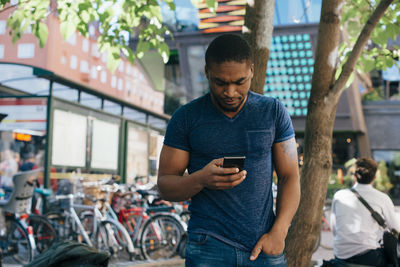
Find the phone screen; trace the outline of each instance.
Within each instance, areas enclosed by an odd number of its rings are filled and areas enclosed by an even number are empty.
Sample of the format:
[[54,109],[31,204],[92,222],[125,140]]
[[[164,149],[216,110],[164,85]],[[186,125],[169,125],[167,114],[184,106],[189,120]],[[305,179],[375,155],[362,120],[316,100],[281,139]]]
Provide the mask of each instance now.
[[245,160],[245,156],[234,156],[232,157],[224,157],[223,168],[230,168],[237,167],[241,172],[243,169]]

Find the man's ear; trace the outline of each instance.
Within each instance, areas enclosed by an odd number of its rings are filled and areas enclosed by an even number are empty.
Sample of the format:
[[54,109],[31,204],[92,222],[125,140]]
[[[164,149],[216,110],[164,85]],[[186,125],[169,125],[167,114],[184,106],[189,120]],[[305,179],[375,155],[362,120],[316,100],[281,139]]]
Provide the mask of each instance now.
[[209,79],[209,75],[207,66],[206,64],[204,68],[205,74],[207,79]]

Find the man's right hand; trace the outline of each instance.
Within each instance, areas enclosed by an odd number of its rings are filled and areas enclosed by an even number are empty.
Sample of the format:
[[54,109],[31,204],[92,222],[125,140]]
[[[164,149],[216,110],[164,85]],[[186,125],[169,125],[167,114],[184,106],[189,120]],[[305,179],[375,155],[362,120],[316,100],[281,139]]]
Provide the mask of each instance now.
[[240,172],[238,168],[222,168],[223,162],[223,158],[219,158],[212,161],[208,164],[201,170],[201,174],[199,178],[199,182],[202,186],[206,188],[219,190],[230,189],[234,187],[243,182],[246,177],[247,172],[244,170]]

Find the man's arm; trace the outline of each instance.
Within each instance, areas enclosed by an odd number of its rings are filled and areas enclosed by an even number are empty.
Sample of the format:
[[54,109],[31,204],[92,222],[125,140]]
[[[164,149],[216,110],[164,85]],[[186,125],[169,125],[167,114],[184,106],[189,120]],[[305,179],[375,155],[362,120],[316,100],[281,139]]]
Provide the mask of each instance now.
[[232,188],[240,183],[245,179],[246,171],[239,172],[238,168],[221,168],[223,162],[223,158],[213,160],[202,169],[186,176],[183,175],[188,165],[190,156],[189,152],[164,145],[161,152],[160,159],[160,163],[157,182],[160,193],[163,199],[173,201],[182,201],[190,198],[199,192],[204,188],[218,189],[220,190]]
[[278,192],[276,206],[276,219],[270,232],[263,235],[257,243],[252,252],[250,260],[255,260],[261,251],[267,254],[273,255],[282,253],[285,246],[285,241],[292,219],[296,212],[299,204],[300,196],[300,185],[297,150],[295,139],[291,137],[291,139],[273,145],[273,157],[275,169],[278,177]]

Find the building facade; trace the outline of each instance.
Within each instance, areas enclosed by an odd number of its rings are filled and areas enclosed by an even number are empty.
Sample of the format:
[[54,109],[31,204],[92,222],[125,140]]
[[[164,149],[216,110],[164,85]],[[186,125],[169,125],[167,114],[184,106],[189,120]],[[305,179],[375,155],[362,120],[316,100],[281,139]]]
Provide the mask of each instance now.
[[[310,94],[321,5],[321,0],[284,0],[275,2],[273,39],[270,45],[270,58],[268,64],[264,89],[264,94],[278,99],[284,104],[292,118],[298,141],[300,158],[302,158],[302,144],[304,135],[308,101]],[[372,156],[377,160],[393,161],[393,155],[400,152],[400,137],[397,133],[400,129],[396,126],[400,119],[395,111],[400,108],[399,103],[392,99],[394,95],[399,94],[399,78],[395,77],[390,83],[384,77],[385,72],[377,72],[372,78],[375,87],[383,86],[385,90],[383,104],[377,105],[363,101],[363,95],[371,89],[366,87],[362,81],[357,76],[353,83],[342,95],[338,105],[333,135],[333,156],[334,168],[343,168],[343,164],[348,160],[354,157],[365,156]],[[190,21],[181,18],[177,11],[174,16],[170,11],[166,11],[167,23],[174,32],[174,39],[168,41],[174,55],[166,66],[166,78],[170,83],[166,90],[166,99],[170,98],[169,92],[176,92],[174,97],[180,99],[182,104],[202,95],[208,91],[208,84],[204,71],[204,57],[206,48],[213,38],[224,32],[241,33],[244,20],[246,1],[220,1],[215,14],[211,13],[204,3],[190,7],[184,0],[175,2],[179,7],[180,3],[187,12],[191,8],[197,11],[197,18],[193,17]],[[386,124],[378,119],[380,111],[384,114]],[[386,105],[386,111],[379,109]],[[376,131],[382,131],[380,135],[376,135]],[[385,149],[380,144],[386,142]],[[378,129],[372,126],[380,124]],[[387,137],[382,139],[382,134]],[[393,140],[389,145],[388,140]]]
[[[29,160],[33,160],[35,168],[43,168],[42,183],[56,190],[60,179],[78,180],[82,178],[91,180],[109,178],[113,175],[120,176],[122,180],[132,184],[140,180],[156,179],[159,155],[165,130],[169,117],[164,114],[164,93],[157,90],[147,70],[138,59],[133,65],[123,58],[114,74],[106,68],[106,53],[100,53],[96,43],[96,32],[93,24],[89,29],[90,38],[86,39],[76,32],[67,40],[63,39],[59,29],[60,24],[56,16],[49,15],[46,22],[49,29],[48,41],[41,49],[36,38],[29,30],[13,45],[6,22],[13,9],[5,9],[0,15],[0,113],[2,119],[0,123],[0,162],[8,160],[10,154],[19,165]],[[8,177],[0,175],[0,184]]]

